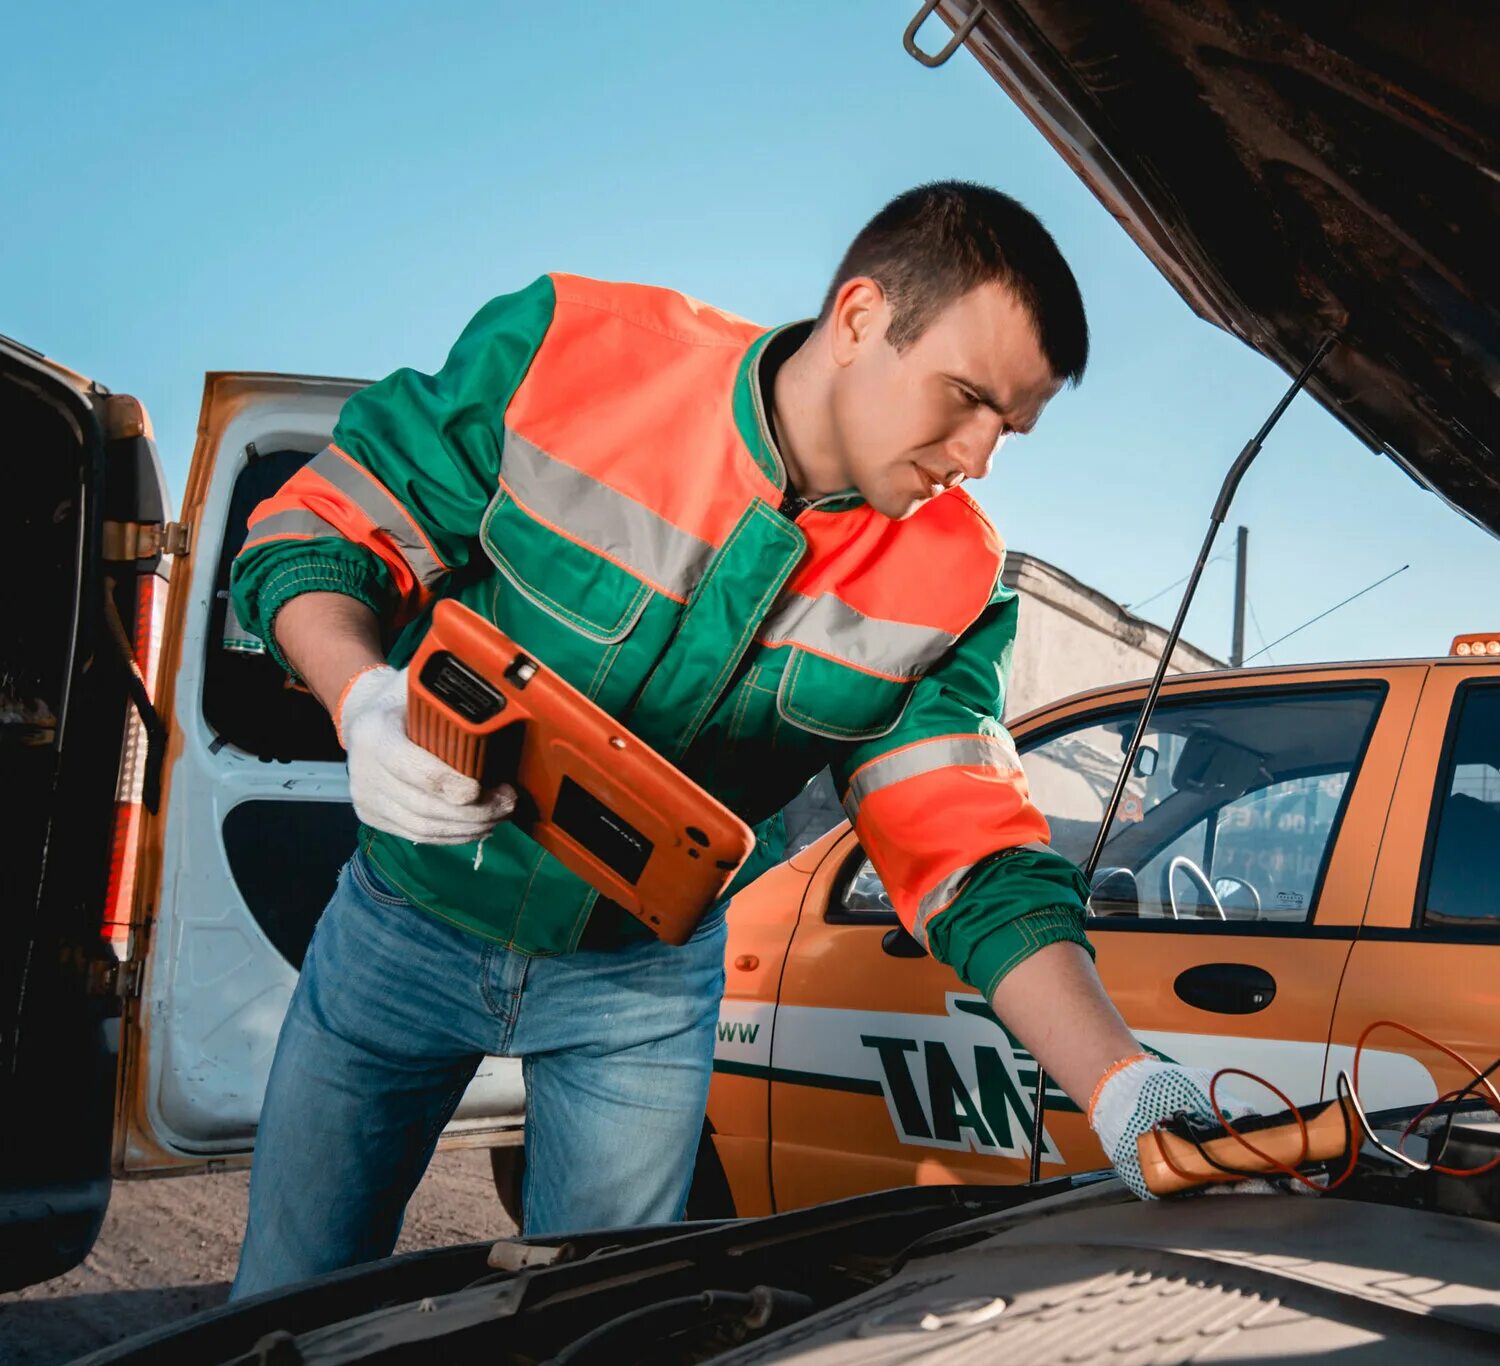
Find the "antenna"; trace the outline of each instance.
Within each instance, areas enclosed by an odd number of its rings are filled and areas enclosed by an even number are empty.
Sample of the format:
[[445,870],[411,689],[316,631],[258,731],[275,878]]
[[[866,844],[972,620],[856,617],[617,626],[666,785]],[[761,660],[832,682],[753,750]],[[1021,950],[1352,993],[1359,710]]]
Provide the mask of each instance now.
[[1411,565],[1405,564],[1396,570],[1392,571],[1312,618],[1268,644],[1248,658],[1255,658],[1314,623],[1323,619],[1335,611],[1376,588],[1408,569]]

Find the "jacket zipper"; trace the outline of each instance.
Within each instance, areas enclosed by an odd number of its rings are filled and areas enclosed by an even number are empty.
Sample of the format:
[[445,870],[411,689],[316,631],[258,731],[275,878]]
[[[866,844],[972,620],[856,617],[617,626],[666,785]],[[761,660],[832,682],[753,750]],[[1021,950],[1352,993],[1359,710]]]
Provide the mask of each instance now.
[[788,484],[779,509],[780,513],[795,523],[799,521],[805,512],[817,509],[825,504],[843,499],[849,496],[847,491],[825,495],[809,500],[792,491]]

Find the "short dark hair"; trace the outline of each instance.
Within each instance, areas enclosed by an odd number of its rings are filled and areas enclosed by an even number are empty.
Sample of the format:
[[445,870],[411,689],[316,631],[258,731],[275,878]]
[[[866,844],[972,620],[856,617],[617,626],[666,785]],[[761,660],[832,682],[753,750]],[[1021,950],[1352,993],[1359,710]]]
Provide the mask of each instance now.
[[1003,283],[1013,291],[1034,320],[1039,344],[1055,376],[1075,385],[1082,378],[1089,354],[1088,326],[1077,282],[1054,241],[1040,221],[1016,200],[993,188],[963,181],[940,181],[918,186],[894,198],[871,219],[851,243],[826,294],[818,322],[828,320],[839,288],[850,279],[868,275],[881,285],[893,311],[887,338],[898,351],[914,343],[943,310],[972,289],[989,282]]

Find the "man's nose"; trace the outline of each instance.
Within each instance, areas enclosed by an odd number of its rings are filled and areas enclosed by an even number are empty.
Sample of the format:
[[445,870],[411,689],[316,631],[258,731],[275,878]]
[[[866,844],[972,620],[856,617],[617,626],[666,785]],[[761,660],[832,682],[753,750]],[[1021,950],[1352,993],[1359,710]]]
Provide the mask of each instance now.
[[[1003,443],[1006,434],[1001,419],[997,416],[989,421],[971,424],[948,443],[947,454],[965,481],[981,479],[989,473],[995,455]],[[950,487],[959,480],[951,474],[946,482]]]

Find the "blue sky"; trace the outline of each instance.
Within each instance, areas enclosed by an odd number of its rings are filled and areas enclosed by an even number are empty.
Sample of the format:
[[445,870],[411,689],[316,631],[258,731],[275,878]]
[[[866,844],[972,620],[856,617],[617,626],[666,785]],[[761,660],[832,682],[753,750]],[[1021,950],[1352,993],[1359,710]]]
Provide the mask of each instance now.
[[[1136,603],[1189,571],[1223,472],[1286,385],[1280,371],[1193,315],[966,52],[931,72],[903,53],[900,36],[918,0],[642,0],[636,3],[225,4],[22,4],[8,8],[1,58],[0,330],[146,402],[174,498],[185,483],[204,370],[237,368],[377,377],[404,363],[431,370],[480,303],[552,269],[668,284],[768,324],[813,312],[846,240],[887,197],[921,180],[958,175],[1004,187],[1042,215],[1076,270],[1090,314],[1095,350],[1083,387],[1059,397],[1034,435],[1011,443],[978,494],[1012,547],[1040,555],[1120,601]],[[1453,633],[1493,628],[1500,547],[1302,398],[1293,406],[1244,483],[1217,551],[1230,551],[1235,521],[1251,527],[1250,597],[1268,641],[1404,563],[1409,571],[1270,652],[1275,662],[1444,652]],[[1204,649],[1228,654],[1233,573],[1228,559],[1210,566],[1186,634]],[[1157,598],[1143,613],[1169,620],[1176,593]]]

